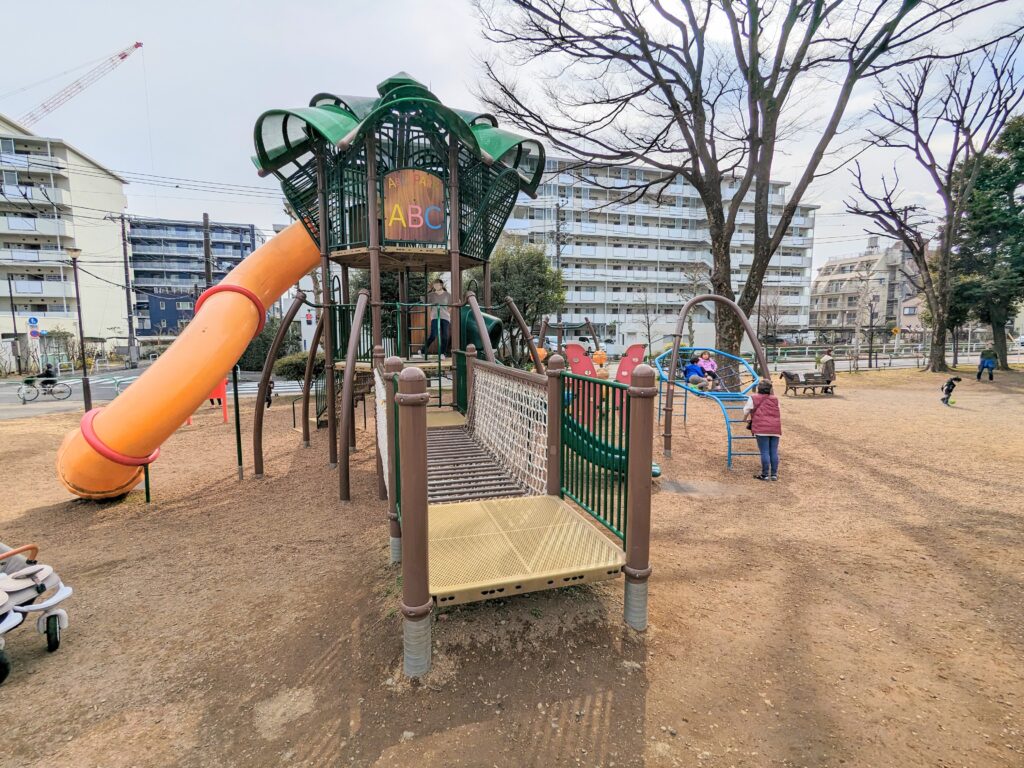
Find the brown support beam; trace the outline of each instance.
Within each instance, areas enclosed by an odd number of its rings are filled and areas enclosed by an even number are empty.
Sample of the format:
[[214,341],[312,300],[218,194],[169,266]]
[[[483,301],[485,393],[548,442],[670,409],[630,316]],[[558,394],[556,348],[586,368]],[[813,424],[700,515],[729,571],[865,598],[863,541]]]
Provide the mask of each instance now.
[[305,294],[299,290],[281,323],[268,351],[258,387],[257,399],[254,414],[253,444],[254,458],[254,473],[256,478],[263,477],[263,424],[267,391],[277,353],[286,336],[290,326],[295,316],[305,301]]
[[400,305],[398,316],[398,324],[399,342],[397,347],[394,351],[396,355],[402,356],[403,352],[411,356],[410,344],[411,338],[409,328],[409,307],[405,306],[409,303],[409,285],[410,271],[407,267],[399,273],[399,301]]
[[350,501],[350,486],[349,469],[350,445],[347,436],[352,427],[354,417],[353,406],[353,394],[354,379],[359,342],[358,330],[362,324],[369,301],[369,293],[364,289],[359,292],[353,314],[352,332],[349,337],[343,378],[341,412],[342,419],[341,432],[347,437],[342,443],[339,459],[339,500]]
[[466,296],[466,301],[469,305],[480,335],[486,360],[491,363],[495,362],[495,358],[493,348],[487,333],[481,310],[474,293],[470,291]]
[[404,673],[411,677],[419,677],[429,672],[431,660],[430,617],[433,603],[429,590],[427,471],[427,447],[426,406],[430,398],[426,390],[426,376],[419,368],[406,368],[398,375],[399,390],[395,398],[399,412],[399,453],[400,457],[402,536],[402,597],[400,607],[403,618]]
[[[380,248],[381,244],[379,187],[375,135],[371,132],[366,138],[367,172],[368,245],[370,268],[370,291],[372,342],[373,346],[382,345],[380,270]],[[352,326],[355,333],[358,326]]]
[[[461,308],[462,304],[460,218],[458,162],[459,149],[458,140],[454,134],[450,134],[448,160],[449,182],[448,196],[449,200],[449,246],[451,261],[451,280],[450,291],[452,302],[450,309],[451,321],[450,326],[451,350],[461,349]],[[453,368],[452,372],[453,382],[453,389],[458,386],[456,379],[457,374]]]
[[302,414],[303,426],[302,431],[303,447],[310,447],[309,413],[310,393],[317,351],[325,325],[326,311],[321,308],[318,321],[314,331],[304,374],[302,394],[303,399],[302,406]]
[[[375,441],[376,465],[378,485],[378,500],[387,500],[388,492],[384,474],[386,469],[383,465],[383,461],[379,436],[379,431],[375,429],[374,433]],[[372,371],[374,375],[378,372],[383,370],[385,357],[383,347],[378,345],[373,348],[372,357]],[[375,387],[375,378],[374,381],[374,402],[376,402]],[[364,396],[364,421],[365,417],[365,394]],[[354,417],[353,420],[353,439],[354,437]]]
[[325,148],[317,148],[316,156],[317,189],[321,262],[321,282],[324,307],[323,311],[327,316],[323,331],[323,339],[325,354],[325,381],[328,413],[329,463],[332,468],[337,466],[338,461],[336,400],[335,395],[335,377],[333,348],[335,341],[331,310],[333,303],[331,296],[329,249],[329,210],[327,202]]
[[594,344],[594,352],[600,351],[600,340],[593,325],[589,319],[585,317],[584,320],[586,326]]
[[490,261],[485,261],[483,265],[483,287],[482,291],[484,306],[490,307],[493,306],[491,268]]
[[561,377],[564,369],[564,359],[555,353],[548,361],[546,372],[547,378],[547,420],[548,424],[547,445],[547,494],[553,496],[561,496],[562,485],[560,456],[561,450],[561,421],[563,406],[562,381]]
[[762,375],[768,375],[768,366],[765,354],[754,329],[740,307],[733,301],[725,297],[713,294],[704,294],[692,298],[680,310],[673,338],[672,351],[667,377],[667,390],[665,399],[664,414],[663,452],[665,456],[671,456],[672,444],[672,418],[678,356],[686,318],[691,308],[706,301],[711,301],[731,310],[736,315],[753,347]]
[[341,290],[342,294],[341,299],[342,303],[346,304],[350,303],[349,271],[348,265],[341,265]]
[[388,483],[390,491],[388,509],[390,552],[390,563],[395,564],[401,562],[401,529],[398,513],[396,458],[397,444],[395,438],[395,392],[396,383],[393,378],[402,371],[402,359],[393,355],[384,361],[384,382],[386,394],[386,430],[388,445]]
[[627,497],[626,502],[627,516],[625,546],[626,551],[624,613],[625,622],[635,630],[642,631],[648,627],[648,580],[651,573],[649,558],[652,484],[651,476],[654,430],[654,399],[657,393],[655,369],[642,363],[633,372],[632,383],[628,390],[629,424]]

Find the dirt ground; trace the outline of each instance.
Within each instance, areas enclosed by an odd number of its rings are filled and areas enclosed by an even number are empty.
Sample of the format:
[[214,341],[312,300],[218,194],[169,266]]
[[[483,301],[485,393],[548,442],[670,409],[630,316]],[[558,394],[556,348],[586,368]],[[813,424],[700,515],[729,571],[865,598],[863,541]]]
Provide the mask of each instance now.
[[208,411],[169,440],[153,470],[154,502],[147,506],[140,490],[111,505],[71,500],[53,477],[54,451],[78,416],[64,414],[0,423],[1,539],[10,545],[34,540],[76,593],[67,605],[72,623],[55,655],[27,624],[7,636],[13,672],[0,691],[3,766],[274,766],[278,765],[441,766],[1024,766],[1024,396],[1024,373],[1000,374],[993,385],[965,377],[951,409],[939,404],[939,376],[902,371],[841,376],[838,397],[785,398],[781,482],[758,483],[751,458],[727,471],[721,417],[706,403],[691,403],[689,425],[677,424],[674,456],[655,492],[650,629],[640,636],[621,622],[621,581],[492,602],[436,613],[434,669],[421,685],[402,679],[397,570],[388,567],[385,505],[376,500],[370,433],[360,433],[351,505],[336,502],[336,474],[326,468],[326,434],[303,450],[286,406],[269,412],[266,478],[252,479],[250,442],[246,436],[246,480],[236,480],[233,431]]

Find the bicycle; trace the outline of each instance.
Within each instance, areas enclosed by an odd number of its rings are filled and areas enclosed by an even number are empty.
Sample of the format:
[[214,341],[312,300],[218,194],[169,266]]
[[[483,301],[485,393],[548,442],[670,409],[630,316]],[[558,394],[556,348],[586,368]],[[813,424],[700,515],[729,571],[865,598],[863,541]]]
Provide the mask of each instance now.
[[33,401],[38,398],[40,394],[49,396],[56,400],[64,400],[71,396],[71,388],[68,384],[61,382],[46,383],[36,386],[36,377],[30,377],[25,379],[18,389],[17,395],[23,404]]

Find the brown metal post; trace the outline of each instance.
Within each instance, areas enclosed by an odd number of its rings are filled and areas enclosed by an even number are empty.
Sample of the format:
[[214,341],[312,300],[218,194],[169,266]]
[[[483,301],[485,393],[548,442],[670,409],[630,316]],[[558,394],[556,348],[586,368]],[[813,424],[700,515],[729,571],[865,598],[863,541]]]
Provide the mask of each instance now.
[[391,564],[401,562],[401,528],[398,516],[397,495],[396,451],[397,446],[395,439],[395,389],[394,376],[402,371],[402,359],[393,355],[384,361],[384,382],[386,394],[386,428],[389,460],[387,469],[388,475],[389,496],[388,513],[389,525],[390,559]]
[[624,614],[626,623],[635,630],[644,631],[648,622],[648,580],[651,573],[649,558],[652,484],[651,475],[654,431],[654,399],[657,393],[654,368],[642,363],[634,371],[628,393],[629,412],[627,506]]
[[[368,249],[370,269],[370,291],[372,342],[373,346],[382,345],[380,270],[380,250],[381,242],[379,189],[376,156],[376,141],[372,131],[366,138],[367,174],[368,243]],[[353,325],[353,332],[358,333],[357,327]]]
[[541,323],[539,337],[542,347],[546,342],[546,337],[549,326],[548,319],[547,317],[543,317]]
[[685,320],[691,308],[706,301],[715,302],[731,310],[740,321],[748,338],[751,342],[761,370],[766,372],[769,370],[764,352],[754,329],[740,307],[733,301],[725,297],[713,294],[704,294],[692,298],[680,310],[673,339],[672,350],[666,384],[667,388],[664,410],[663,454],[671,457],[672,417],[678,356]]
[[474,293],[470,291],[466,296],[466,301],[470,307],[481,338],[485,359],[489,362],[495,362],[494,351],[487,333],[481,310]]
[[474,378],[475,374],[474,367],[477,356],[477,350],[475,345],[469,344],[466,350],[466,395],[467,415],[469,411],[469,405],[472,400],[472,395],[474,383]]
[[274,365],[277,358],[277,353],[286,336],[295,316],[305,301],[305,295],[302,291],[298,291],[291,305],[283,318],[276,334],[268,351],[258,387],[256,406],[254,412],[253,444],[254,458],[254,471],[255,477],[259,478],[263,476],[264,463],[263,458],[263,427],[266,396]]
[[493,306],[492,291],[491,266],[489,261],[485,261],[483,265],[483,298],[484,306],[490,307]]
[[[539,373],[543,373],[545,369],[536,345],[533,340],[532,332],[525,322],[525,320],[519,310],[512,298],[507,296],[504,301],[509,311],[519,328],[524,337],[535,366],[535,370]],[[543,336],[540,341],[543,343]]]
[[339,498],[343,501],[350,501],[349,467],[350,445],[347,437],[351,429],[354,416],[353,409],[353,394],[354,379],[359,342],[358,329],[361,327],[369,299],[369,295],[365,288],[359,292],[353,314],[352,332],[349,337],[343,377],[341,414],[342,418],[341,431],[346,437],[342,442],[339,460]]
[[[375,440],[376,465],[378,484],[378,498],[381,500],[387,500],[388,496],[387,486],[384,474],[387,470],[383,465],[381,446],[379,440],[379,433],[375,428],[374,432]],[[372,357],[372,371],[375,378],[377,372],[383,370],[385,356],[383,347],[379,345],[373,348]],[[372,390],[374,394],[374,402],[376,402],[375,385]],[[353,437],[354,435],[354,417],[351,421],[353,428]],[[364,419],[365,417],[365,398],[364,400]]]
[[350,303],[349,271],[349,267],[346,265],[341,265],[341,293],[342,291],[341,299],[342,303],[346,304]]
[[325,355],[325,380],[328,416],[329,465],[333,468],[337,466],[338,460],[337,433],[337,411],[336,413],[334,354],[333,346],[335,342],[330,309],[334,303],[331,296],[329,249],[329,210],[327,201],[326,178],[326,168],[323,148],[317,148],[316,155],[317,190],[321,263],[321,275],[322,295],[324,307],[323,311],[327,316],[323,331],[323,340]]
[[561,496],[562,481],[561,474],[561,420],[563,407],[562,374],[565,366],[563,357],[554,353],[549,359],[546,371],[547,377],[547,420],[548,424],[547,445],[547,494],[553,496]]
[[395,398],[399,412],[399,444],[401,487],[402,545],[402,598],[400,607],[403,617],[404,672],[408,677],[419,677],[429,672],[431,659],[430,616],[433,605],[429,589],[427,473],[427,445],[426,406],[429,400],[424,372],[417,368],[406,368],[399,375],[399,390]]
[[310,448],[309,411],[310,393],[317,351],[325,325],[326,310],[321,309],[320,314],[312,339],[304,375],[302,394],[303,399],[302,406],[302,414],[303,426],[302,431],[303,447]]
[[[459,147],[457,136],[451,132],[448,156],[449,186],[448,190],[449,204],[449,246],[451,261],[450,271],[451,275],[450,293],[452,302],[450,309],[450,341],[452,350],[461,349],[461,306],[463,302],[461,279],[461,251],[459,187],[458,161]],[[452,368],[453,392],[457,387],[457,372]]]

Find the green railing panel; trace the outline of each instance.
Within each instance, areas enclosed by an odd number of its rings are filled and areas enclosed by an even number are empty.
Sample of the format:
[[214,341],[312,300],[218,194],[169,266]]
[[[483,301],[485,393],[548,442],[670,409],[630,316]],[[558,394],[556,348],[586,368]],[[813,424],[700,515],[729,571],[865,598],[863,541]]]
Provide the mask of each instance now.
[[616,382],[563,373],[560,378],[562,407],[561,458],[562,495],[569,498],[590,514],[619,538],[624,541],[627,515],[629,407],[628,386]]
[[454,398],[454,408],[462,414],[466,414],[468,409],[468,396],[466,376],[467,372],[467,356],[465,352],[460,350],[452,350],[453,362],[456,380]]

